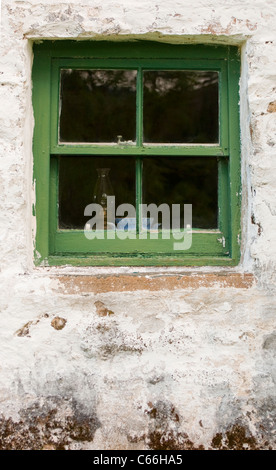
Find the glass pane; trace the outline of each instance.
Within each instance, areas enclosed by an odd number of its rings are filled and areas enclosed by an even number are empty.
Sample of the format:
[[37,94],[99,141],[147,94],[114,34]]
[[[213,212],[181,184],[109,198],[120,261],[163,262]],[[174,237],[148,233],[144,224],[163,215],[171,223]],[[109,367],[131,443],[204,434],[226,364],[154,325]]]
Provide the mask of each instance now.
[[144,134],[144,142],[151,143],[218,143],[219,137],[218,112],[219,103],[218,94],[218,72],[194,71],[146,71],[144,74],[144,103],[143,114],[144,126],[143,130]]
[[61,108],[60,117],[60,142],[77,142],[81,143],[90,142],[117,143],[118,139],[122,141],[136,141],[136,78],[137,72],[133,70],[78,70],[66,69],[61,71],[61,89],[60,104]]
[[86,223],[91,217],[84,217],[84,210],[87,205],[93,203],[102,204],[101,196],[104,193],[115,196],[115,211],[120,204],[126,203],[131,204],[135,207],[135,159],[123,157],[60,156],[59,161],[59,228],[64,229],[83,229]]
[[[150,157],[143,160],[143,203],[148,205],[152,203],[159,205],[165,203],[169,205],[170,209],[170,214],[172,217],[172,204],[180,204],[180,227],[184,227],[184,204],[192,204],[192,222],[193,228],[201,228],[208,229],[217,228],[218,223],[217,218],[218,196],[218,170],[217,159],[212,157],[208,158],[196,157],[189,158],[181,157],[176,158],[168,157]],[[159,215],[159,221],[155,220],[154,223],[158,223],[160,229],[162,221]],[[170,223],[170,227],[162,227],[167,228],[173,227],[173,222],[171,217]]]

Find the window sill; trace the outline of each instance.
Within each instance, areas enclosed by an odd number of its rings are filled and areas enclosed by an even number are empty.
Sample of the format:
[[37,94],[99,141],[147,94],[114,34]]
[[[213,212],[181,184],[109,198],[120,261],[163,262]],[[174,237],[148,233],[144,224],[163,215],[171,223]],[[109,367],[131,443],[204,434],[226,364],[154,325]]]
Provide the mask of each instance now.
[[255,285],[255,276],[251,273],[245,273],[240,271],[236,268],[226,267],[151,267],[102,267],[76,267],[66,265],[62,266],[44,267],[34,268],[37,275],[46,275],[54,280],[58,280],[58,292],[63,294],[84,295],[95,294],[109,292],[150,291],[208,288],[234,288],[249,289]]
[[92,293],[121,292],[141,290],[145,291],[173,290],[192,288],[194,289],[203,287],[208,288],[214,287],[225,288],[240,288],[247,289],[252,287],[254,280],[252,274],[219,273],[214,274],[208,273],[203,274],[155,275],[147,275],[137,274],[126,275],[84,276],[78,276],[74,275],[68,276],[59,276],[59,282],[60,288],[63,293],[70,294],[79,294],[83,295]]

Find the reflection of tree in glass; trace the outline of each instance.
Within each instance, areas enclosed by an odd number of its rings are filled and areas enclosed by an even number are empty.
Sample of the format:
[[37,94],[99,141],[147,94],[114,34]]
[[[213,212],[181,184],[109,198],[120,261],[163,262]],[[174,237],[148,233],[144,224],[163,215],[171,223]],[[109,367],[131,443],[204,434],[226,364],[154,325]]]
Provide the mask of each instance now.
[[205,71],[145,71],[144,76],[144,139],[146,142],[175,143],[213,143],[218,142],[218,72]]
[[216,158],[210,157],[211,158],[197,157],[185,158],[179,157],[175,158],[171,157],[154,157],[144,159],[143,168],[143,202],[146,204],[154,203],[158,205],[165,203],[170,205],[175,204],[181,204],[181,209],[182,225],[183,227],[183,204],[192,204],[193,216],[193,228],[217,228],[217,191],[218,171]]
[[136,119],[136,71],[132,70],[75,70],[69,69],[61,71],[61,103],[60,126],[60,140],[66,142],[117,142],[117,136],[122,135],[124,140],[131,140],[135,141]]

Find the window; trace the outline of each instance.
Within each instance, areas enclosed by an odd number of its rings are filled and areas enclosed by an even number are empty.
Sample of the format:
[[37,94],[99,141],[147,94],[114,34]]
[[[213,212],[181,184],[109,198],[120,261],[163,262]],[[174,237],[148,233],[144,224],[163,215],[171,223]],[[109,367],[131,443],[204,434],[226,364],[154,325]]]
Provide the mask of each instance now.
[[35,258],[36,264],[113,265],[235,265],[239,262],[240,207],[239,70],[240,66],[238,49],[231,46],[190,46],[140,42],[119,43],[97,42],[47,41],[34,45],[33,100],[35,121],[34,138],[34,180],[36,191],[35,214],[37,220]]

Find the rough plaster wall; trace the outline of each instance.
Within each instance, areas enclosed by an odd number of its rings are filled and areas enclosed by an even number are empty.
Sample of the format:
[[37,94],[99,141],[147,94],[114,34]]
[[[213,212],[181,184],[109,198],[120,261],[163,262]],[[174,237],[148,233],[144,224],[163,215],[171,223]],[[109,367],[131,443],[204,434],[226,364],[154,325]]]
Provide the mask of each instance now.
[[[67,2],[32,0],[28,1],[2,0],[0,79],[0,206],[0,269],[1,290],[0,297],[0,447],[5,449],[36,448],[144,449],[179,448],[276,448],[275,436],[276,330],[275,316],[276,214],[275,158],[276,112],[276,6],[273,0],[186,1],[181,2],[141,0],[75,1]],[[256,280],[247,288],[216,285],[151,291],[143,290],[113,291],[111,286],[107,292],[61,292],[57,274],[71,275],[72,269],[34,269],[32,265],[33,238],[36,224],[31,211],[34,194],[32,187],[32,141],[33,121],[31,101],[32,40],[57,38],[126,40],[132,37],[182,43],[220,43],[241,45],[242,59],[241,93],[242,189],[243,200],[242,215],[242,262],[233,272],[253,272]],[[133,272],[131,268],[98,269],[74,270],[74,274],[108,275]],[[142,275],[161,276],[161,269],[136,269]],[[181,269],[170,268],[166,272],[181,274]],[[201,275],[214,269],[196,269]],[[193,277],[195,269],[185,270]]]

